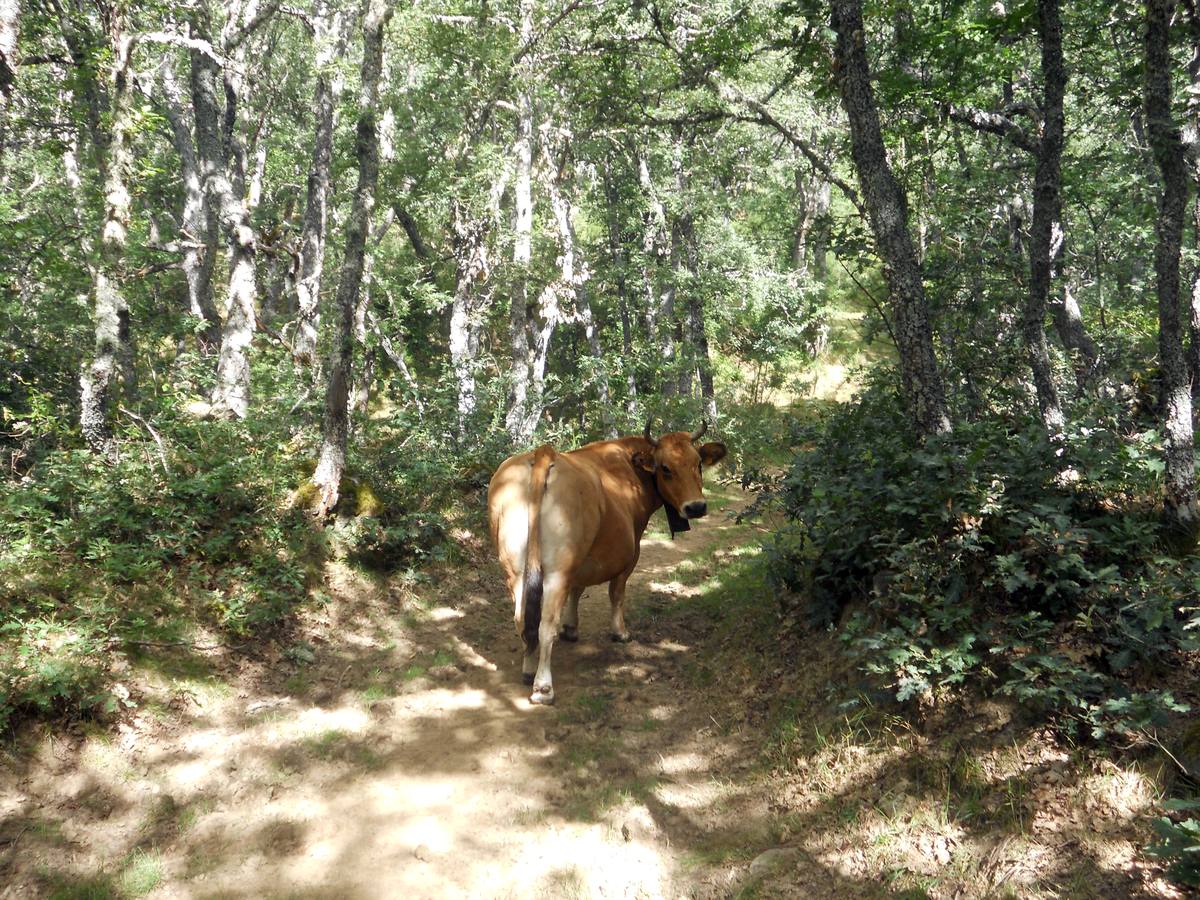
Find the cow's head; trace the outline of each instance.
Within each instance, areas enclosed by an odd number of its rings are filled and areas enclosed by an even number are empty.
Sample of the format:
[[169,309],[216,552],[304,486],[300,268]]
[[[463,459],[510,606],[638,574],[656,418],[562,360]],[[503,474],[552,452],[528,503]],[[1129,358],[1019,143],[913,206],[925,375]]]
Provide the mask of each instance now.
[[687,520],[706,516],[707,506],[703,491],[702,466],[715,464],[725,457],[727,451],[724,443],[710,442],[697,447],[696,443],[708,428],[706,422],[695,432],[674,432],[665,434],[656,440],[651,434],[651,422],[647,422],[644,436],[651,446],[649,451],[640,451],[634,454],[633,465],[654,475],[657,488],[664,501],[672,533],[690,529]]

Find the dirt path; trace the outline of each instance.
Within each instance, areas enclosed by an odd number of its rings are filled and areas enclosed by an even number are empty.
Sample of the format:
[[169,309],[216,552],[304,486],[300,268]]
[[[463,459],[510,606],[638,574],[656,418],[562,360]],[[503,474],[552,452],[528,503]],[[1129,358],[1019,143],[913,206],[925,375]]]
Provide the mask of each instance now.
[[115,726],[42,731],[0,757],[0,900],[25,897],[652,898],[1079,897],[1180,897],[1144,853],[1158,777],[1136,763],[1077,753],[1015,723],[1011,708],[991,703],[951,706],[947,715],[914,724],[888,710],[844,703],[868,688],[835,634],[788,631],[753,559],[762,532],[728,518],[745,496],[709,486],[710,518],[673,542],[652,529],[629,589],[631,645],[609,642],[607,594],[593,588],[581,603],[581,640],[555,650],[556,708],[531,707],[520,679],[520,648],[490,549],[480,535],[457,534],[463,557],[422,580],[373,582],[345,568],[331,566],[327,602],[309,607],[291,639],[228,657],[218,650],[188,650],[144,660],[129,680],[133,705]]
[[[519,649],[497,571],[478,538],[467,537],[479,565],[455,567],[443,584],[380,588],[343,570],[332,589],[337,598],[307,622],[303,642],[228,673],[186,654],[163,668],[160,687],[112,740],[101,734],[65,741],[46,738],[33,756],[9,759],[13,781],[0,797],[2,897],[58,896],[599,897],[726,896],[736,892],[745,861],[776,842],[766,799],[746,786],[762,737],[747,737],[737,720],[726,721],[694,660],[709,620],[688,614],[689,592],[674,577],[680,565],[719,567],[725,554],[758,538],[754,530],[718,513],[674,542],[649,534],[629,592],[634,643],[614,646],[607,638],[607,596],[594,587],[582,601],[580,643],[559,645],[555,653],[556,709],[531,708],[519,679]],[[818,870],[806,892],[831,893]]]

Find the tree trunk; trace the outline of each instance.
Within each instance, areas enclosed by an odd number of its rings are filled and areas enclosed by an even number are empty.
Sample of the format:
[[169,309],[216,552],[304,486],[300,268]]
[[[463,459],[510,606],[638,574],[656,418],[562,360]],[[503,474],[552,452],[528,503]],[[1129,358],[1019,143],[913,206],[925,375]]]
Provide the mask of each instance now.
[[[528,309],[528,291],[532,250],[533,211],[532,190],[533,148],[533,103],[532,99],[533,53],[526,53],[517,66],[516,77],[518,85],[517,112],[517,132],[515,144],[514,209],[515,214],[513,256],[514,271],[509,321],[512,375],[511,395],[506,418],[506,428],[514,443],[520,445],[529,439],[528,428],[531,399],[529,395],[533,361],[530,357]],[[522,47],[528,45],[533,36],[533,0],[520,0],[520,39]],[[539,409],[532,417],[535,425]]]
[[1099,349],[1088,333],[1068,278],[1063,277],[1062,293],[1051,302],[1051,311],[1055,324],[1055,328],[1064,347],[1078,355],[1079,359],[1075,366],[1077,388],[1081,394],[1091,386],[1099,367]]
[[130,134],[133,123],[131,60],[135,40],[126,31],[126,9],[115,6],[106,24],[110,59],[107,77],[107,115],[103,122],[93,122],[94,134],[102,140],[94,149],[103,182],[104,212],[100,233],[99,256],[92,275],[93,310],[95,342],[91,359],[84,364],[80,379],[81,395],[80,423],[83,437],[93,452],[111,457],[114,452],[110,420],[113,388],[120,367],[132,368],[129,309],[121,288],[125,252],[131,213],[131,199],[127,184],[132,165]]
[[343,13],[326,4],[314,23],[317,51],[314,63],[316,71],[313,105],[315,123],[311,164],[307,182],[307,197],[300,241],[299,275],[296,281],[296,304],[298,312],[292,351],[297,362],[310,366],[314,360],[319,332],[319,301],[323,270],[332,161],[332,150],[336,111],[343,85],[340,66],[346,43]]
[[691,311],[694,289],[694,224],[685,159],[685,144],[682,128],[677,127],[674,134],[672,164],[677,210],[671,224],[671,271],[669,308],[664,304],[663,317],[667,322],[674,321],[676,353],[678,357],[675,372],[668,371],[664,393],[669,395],[676,392],[686,398],[692,394],[692,381],[697,361],[697,349],[690,339],[690,328],[685,332],[685,317],[680,317],[677,311],[678,301],[682,294],[685,310]]
[[325,402],[321,452],[312,480],[318,491],[317,516],[324,516],[336,506],[347,450],[349,422],[348,405],[355,342],[354,319],[362,286],[367,240],[379,171],[379,148],[376,123],[378,89],[382,66],[384,32],[392,12],[389,0],[368,0],[363,19],[363,50],[356,144],[358,182],[346,231],[346,243],[337,296],[338,325],[331,354]]
[[643,275],[645,297],[645,312],[647,336],[651,343],[658,346],[660,356],[659,371],[666,374],[662,394],[673,394],[676,387],[674,366],[675,350],[674,296],[674,277],[668,278],[660,294],[657,282],[668,258],[674,263],[675,249],[673,240],[668,236],[665,209],[655,190],[645,154],[638,157],[638,183],[649,206],[644,215],[643,251],[645,256]]
[[1175,0],[1147,0],[1145,109],[1150,141],[1162,178],[1156,233],[1155,265],[1159,318],[1159,355],[1165,440],[1165,518],[1169,527],[1180,536],[1193,541],[1200,523],[1196,501],[1191,390],[1183,350],[1180,292],[1180,257],[1188,188],[1185,148],[1171,110],[1172,67],[1169,38],[1171,20],[1176,5]]
[[449,349],[451,366],[456,382],[458,439],[463,439],[476,405],[476,388],[475,375],[478,344],[478,327],[476,320],[477,294],[490,277],[489,240],[498,219],[500,200],[511,172],[504,169],[491,187],[488,210],[481,215],[472,213],[461,200],[452,201],[452,250],[455,261],[455,290],[452,301],[449,328]]
[[[234,182],[241,180],[227,153],[229,142],[222,139],[221,115],[217,99],[217,63],[201,50],[193,49],[191,53],[191,83],[198,158],[205,192],[229,238],[230,251],[227,308],[221,336],[216,382],[212,397],[213,412],[244,418],[248,412],[250,395],[250,371],[248,352],[255,331],[256,247],[248,211],[235,191]],[[208,36],[201,14],[194,14],[191,21],[192,36],[207,42]],[[234,100],[227,92],[225,122],[228,133],[230,114],[228,104]]]
[[[1193,7],[1188,7],[1188,20],[1192,43],[1192,53],[1188,68],[1189,79],[1186,141],[1194,145],[1200,141],[1200,13]],[[1187,363],[1194,397],[1200,392],[1200,264],[1192,272],[1188,323],[1189,339]],[[1200,155],[1193,155],[1191,174],[1197,192],[1193,207],[1193,240],[1200,245]]]
[[16,79],[18,41],[19,37],[19,0],[0,0],[0,187],[5,187],[8,175],[3,167],[3,155],[6,142],[5,133],[8,119],[7,106],[11,101],[13,89]]
[[579,258],[578,246],[573,219],[573,205],[560,181],[565,165],[559,165],[552,159],[548,149],[543,147],[544,162],[547,173],[547,187],[558,232],[561,255],[561,278],[567,294],[573,297],[578,319],[582,325],[592,363],[591,382],[595,385],[603,432],[610,438],[617,438],[616,425],[612,415],[608,376],[598,328],[591,305],[587,285],[591,274]]
[[217,226],[211,206],[206,199],[190,124],[186,115],[182,90],[171,67],[166,64],[162,70],[163,91],[165,100],[163,108],[172,130],[172,141],[180,160],[184,197],[180,226],[181,264],[187,284],[189,312],[206,323],[197,337],[201,352],[207,354],[219,344],[221,323],[212,294],[212,274],[216,258]]
[[904,191],[894,176],[887,159],[873,92],[865,42],[861,0],[833,0],[832,24],[837,36],[835,53],[840,91],[850,124],[852,153],[892,300],[895,336],[900,359],[904,391],[917,433],[927,436],[948,431],[950,426],[943,385],[937,365],[921,269],[908,227],[908,208]]
[[12,89],[16,79],[17,53],[19,30],[19,0],[0,0],[0,97],[4,100],[11,99]]
[[1022,334],[1026,345],[1040,412],[1044,424],[1051,437],[1060,434],[1064,425],[1064,418],[1055,384],[1044,324],[1047,309],[1054,256],[1064,237],[1061,225],[1061,160],[1063,147],[1064,115],[1063,102],[1066,80],[1063,58],[1059,0],[1038,0],[1038,26],[1041,42],[1041,66],[1043,79],[1042,134],[1037,146],[1032,214],[1029,241],[1030,282],[1022,319]]
[[690,187],[680,139],[675,162],[676,191],[681,208],[674,224],[673,238],[681,256],[675,274],[686,287],[684,294],[685,315],[680,324],[682,339],[679,343],[682,366],[679,383],[680,395],[691,396],[693,375],[698,377],[706,414],[710,420],[716,419],[716,409],[712,368],[704,318],[703,299],[698,289],[697,280],[699,269],[698,250],[692,201],[688,195]]
[[622,332],[622,359],[621,364],[625,374],[626,385],[625,408],[630,417],[635,416],[637,405],[637,390],[635,373],[631,318],[627,276],[628,256],[623,246],[620,224],[619,196],[608,165],[606,163],[604,176],[610,263],[614,270]]
[[[1187,360],[1189,376],[1192,385],[1193,395],[1200,391],[1200,265],[1193,274],[1190,297],[1189,312],[1189,339]],[[1195,233],[1200,235],[1200,191],[1198,191],[1195,208]]]
[[[827,217],[831,202],[831,186],[828,180],[810,166],[798,166],[794,173],[795,190],[799,205],[790,253],[792,268],[802,273],[808,272],[810,262],[818,277],[823,279],[825,275],[825,255],[827,251],[828,234]],[[813,146],[820,145],[814,133]]]

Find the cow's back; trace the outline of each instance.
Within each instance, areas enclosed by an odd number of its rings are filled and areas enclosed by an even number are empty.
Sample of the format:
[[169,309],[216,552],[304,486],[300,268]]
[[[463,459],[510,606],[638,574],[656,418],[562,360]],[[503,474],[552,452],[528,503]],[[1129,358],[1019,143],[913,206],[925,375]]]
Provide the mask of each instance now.
[[[564,579],[575,585],[603,522],[606,500],[598,472],[584,460],[573,459],[572,455],[556,453],[548,473],[540,507],[540,557],[546,578]],[[510,582],[519,581],[528,552],[529,512],[532,506],[533,468],[536,450],[512,456],[498,468],[489,485],[489,519],[493,541]]]
[[630,451],[622,441],[607,441],[588,445],[564,456],[591,474],[602,502],[598,508],[599,517],[585,556],[576,572],[580,585],[600,584],[626,571],[636,563],[640,538],[646,523],[644,505],[640,500],[637,476],[630,463]]

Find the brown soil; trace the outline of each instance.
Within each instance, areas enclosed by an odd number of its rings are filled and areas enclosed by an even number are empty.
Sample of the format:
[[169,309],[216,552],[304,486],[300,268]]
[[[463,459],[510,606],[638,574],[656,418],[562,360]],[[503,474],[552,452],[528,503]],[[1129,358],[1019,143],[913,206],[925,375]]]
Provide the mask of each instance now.
[[[759,533],[718,514],[673,541],[649,535],[629,590],[631,645],[609,643],[605,591],[593,587],[581,604],[580,643],[555,649],[556,708],[532,708],[520,680],[520,647],[491,554],[478,535],[458,535],[468,562],[445,568],[433,584],[373,583],[343,568],[331,569],[328,604],[309,614],[293,644],[234,661],[215,652],[182,649],[133,691],[139,705],[114,730],[30,735],[0,770],[0,897],[677,897],[872,897],[915,885],[935,896],[1112,896],[1172,894],[1138,854],[1142,817],[1153,798],[1152,782],[1123,769],[1063,772],[1050,743],[1011,738],[1004,715],[948,726],[938,736],[921,735],[887,716],[838,720],[827,702],[830,681],[852,677],[831,639],[819,635],[787,670],[771,658],[771,636],[720,617],[720,573]],[[935,775],[943,765],[956,792],[977,783],[978,816],[960,809],[955,816]],[[801,735],[772,741],[768,734],[782,696],[792,696]],[[1046,813],[1086,792],[1089,822]]]

